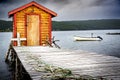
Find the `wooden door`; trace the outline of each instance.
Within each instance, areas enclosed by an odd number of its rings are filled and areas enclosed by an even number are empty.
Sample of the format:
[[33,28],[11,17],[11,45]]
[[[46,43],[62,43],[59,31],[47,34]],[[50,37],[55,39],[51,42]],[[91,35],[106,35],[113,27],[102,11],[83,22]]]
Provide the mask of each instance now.
[[40,34],[39,30],[40,32],[39,28],[40,26],[39,22],[40,24],[39,15],[27,15],[27,46],[38,46],[40,43],[40,35],[39,32]]

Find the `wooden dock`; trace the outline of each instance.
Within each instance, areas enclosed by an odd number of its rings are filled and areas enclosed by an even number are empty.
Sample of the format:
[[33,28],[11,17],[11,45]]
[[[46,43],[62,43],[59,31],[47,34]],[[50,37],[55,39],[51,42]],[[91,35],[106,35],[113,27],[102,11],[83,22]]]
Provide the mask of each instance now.
[[64,50],[55,48],[45,47],[37,46],[32,47],[26,46],[28,47],[21,46],[23,47],[13,47],[14,51],[16,52],[17,56],[22,64],[23,66],[26,70],[32,79],[33,80],[41,80],[41,77],[46,74],[49,74],[42,71],[41,67],[43,64],[41,65],[37,64],[42,62],[43,63],[53,66],[61,67],[62,68],[71,70],[73,74],[88,75],[95,77],[104,77],[108,79],[109,80],[120,80],[120,59],[116,57],[103,55],[94,53],[92,53],[84,51],[77,50],[77,51]]

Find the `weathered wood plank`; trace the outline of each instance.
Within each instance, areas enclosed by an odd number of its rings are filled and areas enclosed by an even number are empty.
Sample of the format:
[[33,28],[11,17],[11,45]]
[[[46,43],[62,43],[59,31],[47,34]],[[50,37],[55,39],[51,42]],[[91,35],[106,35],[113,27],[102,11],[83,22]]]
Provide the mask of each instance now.
[[54,48],[44,47],[37,46],[35,47],[30,47],[26,46],[28,47],[14,47],[23,65],[32,78],[33,80],[37,80],[40,79],[43,74],[45,74],[46,73],[38,72],[34,69],[36,63],[33,59],[29,58],[31,56],[37,57],[39,59],[48,64],[64,68],[70,69],[74,74],[89,75],[94,76],[92,77],[101,76],[108,78],[109,79],[119,80],[120,78],[120,59],[116,57],[103,55],[94,53],[90,53],[85,51],[76,51],[62,50]]

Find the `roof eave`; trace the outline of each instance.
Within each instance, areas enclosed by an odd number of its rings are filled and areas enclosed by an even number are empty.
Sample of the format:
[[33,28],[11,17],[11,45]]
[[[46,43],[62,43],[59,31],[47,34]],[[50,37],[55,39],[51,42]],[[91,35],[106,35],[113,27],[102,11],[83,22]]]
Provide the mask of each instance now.
[[50,10],[47,8],[33,1],[20,7],[8,12],[8,16],[11,17],[12,16],[19,11],[24,9],[25,8],[26,8],[33,5],[39,8],[52,15],[52,17],[56,17],[57,15],[57,13],[56,13],[51,10]]

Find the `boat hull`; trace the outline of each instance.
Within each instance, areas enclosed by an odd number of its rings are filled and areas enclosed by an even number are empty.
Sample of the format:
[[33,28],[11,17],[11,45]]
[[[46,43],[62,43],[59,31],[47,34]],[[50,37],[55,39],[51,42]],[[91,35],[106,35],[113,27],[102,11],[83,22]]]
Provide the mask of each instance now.
[[83,37],[75,36],[74,39],[76,41],[100,41],[101,39],[97,37]]

